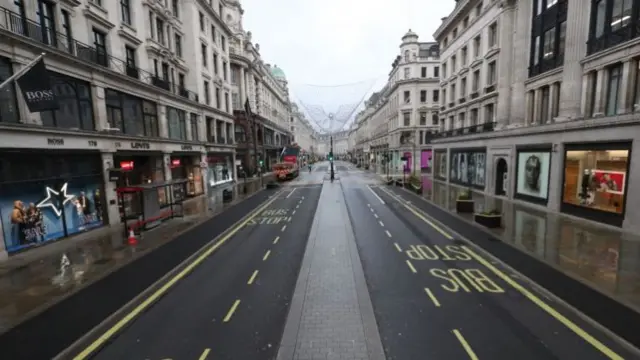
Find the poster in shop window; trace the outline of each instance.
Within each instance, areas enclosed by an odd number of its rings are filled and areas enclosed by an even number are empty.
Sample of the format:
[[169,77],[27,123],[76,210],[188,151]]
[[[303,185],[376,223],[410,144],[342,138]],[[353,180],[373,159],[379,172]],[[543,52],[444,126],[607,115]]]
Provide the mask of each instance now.
[[485,181],[486,154],[484,152],[474,151],[451,151],[450,174],[450,181],[462,185],[470,185],[480,187],[485,187]]

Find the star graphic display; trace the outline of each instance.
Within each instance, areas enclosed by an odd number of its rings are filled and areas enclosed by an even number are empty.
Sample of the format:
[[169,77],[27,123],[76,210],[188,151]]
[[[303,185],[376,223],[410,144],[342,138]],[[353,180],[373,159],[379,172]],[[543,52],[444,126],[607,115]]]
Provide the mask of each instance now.
[[63,200],[62,205],[63,209],[65,205],[74,198],[74,195],[67,194],[68,183],[66,183],[57,191],[51,188],[46,186],[45,190],[47,197],[36,205],[37,208],[43,208],[48,207],[52,209],[56,215],[56,216],[60,217],[62,213],[62,209],[59,209],[57,205],[57,200],[62,194]]

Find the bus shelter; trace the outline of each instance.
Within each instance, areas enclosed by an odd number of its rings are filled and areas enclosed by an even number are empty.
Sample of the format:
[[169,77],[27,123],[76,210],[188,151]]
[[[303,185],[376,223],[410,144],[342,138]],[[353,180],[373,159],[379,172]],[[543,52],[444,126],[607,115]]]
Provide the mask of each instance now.
[[141,185],[116,188],[120,210],[121,221],[123,222],[125,234],[132,228],[136,233],[154,228],[164,221],[172,218],[184,216],[184,209],[183,205],[186,195],[186,179],[158,183],[154,183]]

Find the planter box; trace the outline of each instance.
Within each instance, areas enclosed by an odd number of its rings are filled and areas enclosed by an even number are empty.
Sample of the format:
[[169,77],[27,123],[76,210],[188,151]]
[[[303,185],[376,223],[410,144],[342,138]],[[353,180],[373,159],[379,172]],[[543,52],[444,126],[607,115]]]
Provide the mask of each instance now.
[[395,185],[399,187],[403,187],[404,185],[404,181],[401,179],[396,179],[395,184]]
[[475,222],[476,222],[488,228],[500,228],[501,226],[501,221],[502,215],[493,215],[475,214],[474,217]]
[[417,193],[419,195],[423,194],[422,185],[410,184],[410,189]]
[[456,212],[459,213],[474,213],[475,209],[474,208],[474,201],[472,200],[456,200]]
[[393,179],[388,179],[386,181],[388,186],[389,185],[393,185],[395,184],[395,180]]

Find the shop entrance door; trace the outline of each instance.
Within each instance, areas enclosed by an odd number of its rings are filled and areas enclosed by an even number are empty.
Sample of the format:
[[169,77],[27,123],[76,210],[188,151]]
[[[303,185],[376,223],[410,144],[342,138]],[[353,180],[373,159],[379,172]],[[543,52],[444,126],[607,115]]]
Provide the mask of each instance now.
[[506,160],[503,158],[499,158],[497,162],[496,170],[495,189],[495,194],[502,196],[506,195],[506,187],[508,184],[508,180],[507,176],[508,172],[508,166]]

